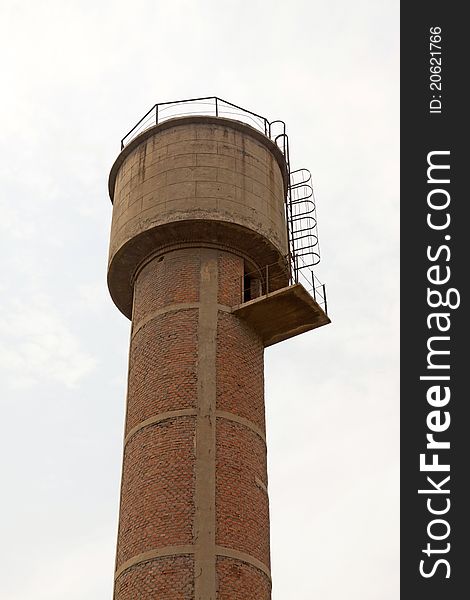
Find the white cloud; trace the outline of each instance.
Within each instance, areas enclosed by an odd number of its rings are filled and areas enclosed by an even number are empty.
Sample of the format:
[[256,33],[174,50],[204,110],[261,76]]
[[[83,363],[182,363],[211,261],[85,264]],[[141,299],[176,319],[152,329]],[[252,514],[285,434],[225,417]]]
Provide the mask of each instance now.
[[0,362],[4,371],[3,378],[13,388],[28,388],[40,382],[58,382],[68,387],[75,387],[80,380],[91,372],[96,366],[96,358],[83,351],[79,339],[70,330],[63,318],[52,307],[47,298],[32,298],[30,303],[20,301],[8,303],[4,302],[1,310],[4,318],[0,322]]
[[[114,545],[114,539],[93,539],[88,542],[71,543],[59,552],[50,553],[50,550],[44,553],[43,559],[38,555],[29,557],[29,567],[25,578],[25,572],[16,580],[15,585],[8,593],[8,600],[84,600],[84,598],[110,598],[112,594],[112,577],[106,576],[113,573]],[[39,542],[35,545],[40,548],[43,544]],[[107,565],[107,571],[103,570],[103,565]]]
[[83,305],[89,310],[95,312],[102,312],[111,308],[111,304],[105,281],[101,280],[90,283],[84,283],[78,286],[79,295]]

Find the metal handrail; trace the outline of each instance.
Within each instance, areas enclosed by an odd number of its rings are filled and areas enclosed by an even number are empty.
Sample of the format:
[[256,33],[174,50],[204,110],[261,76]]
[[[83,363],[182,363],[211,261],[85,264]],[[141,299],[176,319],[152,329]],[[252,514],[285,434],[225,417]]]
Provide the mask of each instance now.
[[[149,110],[125,136],[121,140],[121,150],[140,133],[153,126],[171,118],[193,114],[207,114],[215,116],[231,115],[248,118],[251,124],[267,136],[270,137],[270,132],[271,124],[266,117],[218,97],[214,96],[209,96],[159,103],[152,106]],[[186,106],[192,104],[201,104],[210,108],[207,110],[191,110],[183,109],[175,114],[163,115],[164,112],[181,105]],[[146,119],[152,116],[144,130],[141,126]],[[235,109],[235,111],[226,109]]]
[[[248,298],[251,300],[265,296],[285,286],[286,276],[279,274],[279,263],[277,262],[265,266],[260,269],[246,273],[239,277],[240,285],[240,303],[242,304],[247,301],[247,293],[251,288],[246,287],[247,280],[255,279],[260,281],[259,294],[254,298]],[[321,282],[311,269],[306,270],[307,265],[303,264],[299,269],[299,280],[295,282],[301,284],[328,316],[327,307],[326,285]],[[296,260],[304,262],[301,255],[297,253]],[[288,266],[288,257],[285,256],[286,264]],[[276,270],[275,274],[272,270]]]

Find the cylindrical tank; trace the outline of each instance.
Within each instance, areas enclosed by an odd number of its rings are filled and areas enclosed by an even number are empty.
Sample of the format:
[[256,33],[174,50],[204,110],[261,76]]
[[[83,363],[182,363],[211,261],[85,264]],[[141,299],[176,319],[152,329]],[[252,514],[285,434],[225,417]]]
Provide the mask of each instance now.
[[[112,167],[109,186],[113,207],[108,282],[113,301],[132,322],[124,450],[114,600],[270,600],[271,594],[264,402],[263,341],[258,332],[231,310],[242,302],[247,273],[259,272],[261,280],[267,264],[279,288],[288,284],[285,202],[287,171],[283,155],[272,141],[248,125],[225,118],[193,116],[169,120],[144,132],[123,150]],[[251,293],[258,287],[249,281]]]
[[131,319],[133,280],[142,262],[163,249],[179,244],[212,244],[244,256],[251,267],[263,267],[279,262],[279,274],[271,266],[273,277],[287,271],[284,258],[288,253],[285,213],[285,199],[287,188],[287,170],[285,160],[279,148],[261,132],[241,122],[217,117],[194,116],[172,119],[147,130],[124,148],[112,168],[109,180],[109,192],[114,204],[111,235],[108,284],[113,299],[122,312]]

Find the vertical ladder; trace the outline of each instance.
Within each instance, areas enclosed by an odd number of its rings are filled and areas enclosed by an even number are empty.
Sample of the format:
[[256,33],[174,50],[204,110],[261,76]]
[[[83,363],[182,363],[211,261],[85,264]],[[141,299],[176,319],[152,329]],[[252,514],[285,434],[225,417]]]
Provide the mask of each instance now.
[[308,271],[320,261],[320,255],[317,230],[317,222],[315,201],[312,183],[312,176],[308,169],[303,168],[290,172],[290,177],[287,204],[287,215],[290,243],[290,250],[292,258],[294,273],[294,278],[298,283],[299,277],[303,270]]

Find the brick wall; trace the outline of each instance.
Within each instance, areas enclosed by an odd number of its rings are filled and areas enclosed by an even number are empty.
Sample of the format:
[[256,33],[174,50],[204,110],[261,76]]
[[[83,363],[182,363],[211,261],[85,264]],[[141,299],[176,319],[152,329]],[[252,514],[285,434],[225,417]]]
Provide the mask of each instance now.
[[[228,310],[240,302],[240,283],[244,270],[244,259],[227,252],[197,248],[181,248],[158,256],[141,269],[135,283],[121,500],[116,566],[115,600],[270,600],[269,555],[269,534],[264,407],[263,346],[258,336]],[[206,465],[201,466],[196,443],[200,409],[211,384],[215,389],[211,426],[215,427],[214,444],[214,546],[209,547],[213,570],[213,592],[210,597],[196,597],[195,579],[202,554],[195,535],[201,514],[212,514],[197,509],[196,478],[204,476]],[[201,386],[201,363],[207,364],[207,356],[203,359],[200,338],[206,325],[200,321],[202,296],[214,304],[217,316],[214,339],[213,366],[214,378],[208,376]],[[200,295],[201,285],[207,285],[207,256],[218,261],[214,276],[215,296]],[[211,569],[205,576],[211,589]]]

